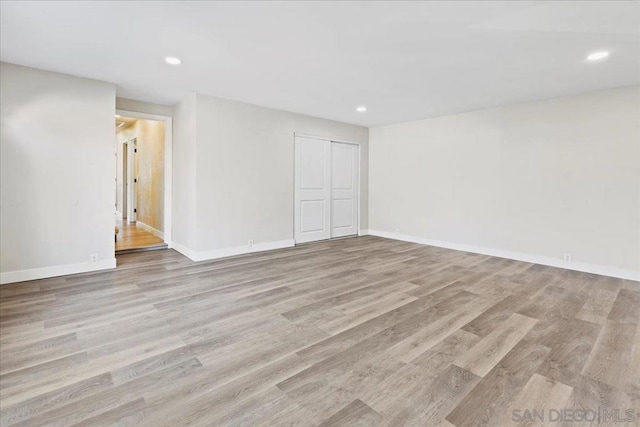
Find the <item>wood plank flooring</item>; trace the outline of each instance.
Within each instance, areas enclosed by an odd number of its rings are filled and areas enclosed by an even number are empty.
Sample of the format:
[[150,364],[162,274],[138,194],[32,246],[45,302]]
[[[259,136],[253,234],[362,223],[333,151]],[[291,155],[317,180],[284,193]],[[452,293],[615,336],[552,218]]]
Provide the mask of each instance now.
[[121,221],[117,221],[117,225],[120,229],[115,242],[115,251],[117,252],[129,251],[137,249],[166,248],[167,246],[163,239],[144,229],[136,226],[136,223],[130,223]]
[[[199,425],[346,425],[487,426],[529,425],[526,413],[555,410],[618,412],[618,422],[600,418],[600,424],[640,425],[640,283],[368,236],[330,241],[214,261],[194,263],[172,250],[120,255],[116,270],[0,286],[0,425],[137,425],[160,426]],[[568,422],[564,425],[595,425],[599,422]]]

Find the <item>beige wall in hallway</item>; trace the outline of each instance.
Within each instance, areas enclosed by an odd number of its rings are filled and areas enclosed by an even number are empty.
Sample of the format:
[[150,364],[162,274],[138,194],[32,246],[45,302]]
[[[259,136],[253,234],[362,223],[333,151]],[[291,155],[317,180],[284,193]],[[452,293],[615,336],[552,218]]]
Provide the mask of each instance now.
[[164,231],[164,162],[165,124],[158,121],[139,119],[132,124],[118,131],[117,136],[119,147],[125,141],[136,136],[138,152],[135,157],[137,164],[138,177],[137,190],[137,220],[159,231]]

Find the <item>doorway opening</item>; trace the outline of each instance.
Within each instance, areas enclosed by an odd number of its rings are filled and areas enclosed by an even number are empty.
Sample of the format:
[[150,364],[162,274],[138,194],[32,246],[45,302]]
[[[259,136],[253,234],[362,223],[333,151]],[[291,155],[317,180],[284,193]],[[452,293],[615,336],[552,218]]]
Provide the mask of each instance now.
[[115,155],[116,159],[115,176],[115,224],[114,234],[116,254],[135,251],[164,249],[170,246],[170,192],[171,118],[131,112],[117,111],[115,120],[116,132]]

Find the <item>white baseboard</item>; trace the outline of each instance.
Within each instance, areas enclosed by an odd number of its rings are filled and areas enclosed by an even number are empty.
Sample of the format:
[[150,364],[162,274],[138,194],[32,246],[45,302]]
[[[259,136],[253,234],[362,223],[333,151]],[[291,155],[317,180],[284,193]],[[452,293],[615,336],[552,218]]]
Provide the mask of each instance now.
[[370,235],[438,247],[492,256],[526,262],[584,272],[629,280],[640,281],[640,271],[630,270],[607,266],[578,262],[565,262],[561,259],[524,253],[508,251],[498,249],[434,240],[413,236],[371,229],[367,231]]
[[361,236],[365,236],[370,234],[368,229],[360,229],[358,235]]
[[248,246],[242,246],[220,249],[205,251],[195,251],[173,241],[173,249],[179,252],[194,261],[203,261],[229,257],[232,256],[285,248],[295,246],[295,240],[283,240],[281,241],[267,242],[254,244],[250,249]]
[[193,261],[194,261],[197,256],[196,252],[179,243],[175,242],[172,242],[171,247],[173,249],[185,256]]
[[136,227],[139,227],[163,239],[164,239],[164,234],[163,232],[152,227],[138,220],[137,222],[136,220]]
[[110,269],[116,268],[116,258],[104,259],[94,263],[89,262],[83,263],[63,265],[54,266],[25,270],[13,271],[0,273],[0,284],[5,284],[55,277],[81,273]]

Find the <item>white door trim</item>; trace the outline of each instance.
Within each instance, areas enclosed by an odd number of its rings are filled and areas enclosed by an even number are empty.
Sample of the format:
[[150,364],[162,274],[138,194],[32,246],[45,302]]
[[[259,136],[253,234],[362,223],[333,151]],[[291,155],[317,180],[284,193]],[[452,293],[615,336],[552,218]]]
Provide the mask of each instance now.
[[127,167],[126,172],[127,192],[126,196],[127,202],[127,223],[135,223],[137,220],[137,214],[136,210],[137,202],[137,187],[135,181],[136,177],[134,174],[136,163],[137,135],[127,139]]
[[[165,142],[164,167],[164,239],[169,248],[173,247],[172,240],[172,213],[171,209],[172,205],[172,168],[173,148],[172,133],[172,117],[160,115],[144,113],[126,110],[117,109],[115,113],[122,116],[159,121],[165,122]],[[131,163],[132,157],[127,160]]]
[[361,143],[359,142],[354,141],[328,137],[314,135],[294,132],[294,139],[295,141],[295,137],[299,137],[306,138],[315,139],[334,142],[344,143],[356,145],[361,145]]
[[292,213],[294,218],[293,236],[295,242],[295,219],[296,211],[295,200],[296,196],[295,179],[296,168],[295,161],[295,145],[296,137],[315,139],[334,142],[356,145],[358,146],[358,181],[357,196],[358,200],[357,207],[357,219],[358,223],[357,228],[359,237],[367,233],[361,228],[362,221],[361,220],[361,205],[360,207],[362,188],[362,158],[361,153],[362,149],[361,147],[363,143],[355,141],[341,139],[314,135],[304,133],[294,132],[292,142],[292,150],[294,161],[294,181],[292,199],[295,203],[293,205],[294,209]]
[[128,149],[129,145],[128,140],[119,141],[119,143],[122,147],[122,158],[119,160],[122,164],[122,173],[119,184],[121,186],[122,196],[122,202],[121,206],[120,219],[124,221],[126,218],[127,222],[128,222],[129,188],[129,178],[128,174],[129,168],[129,154]]

